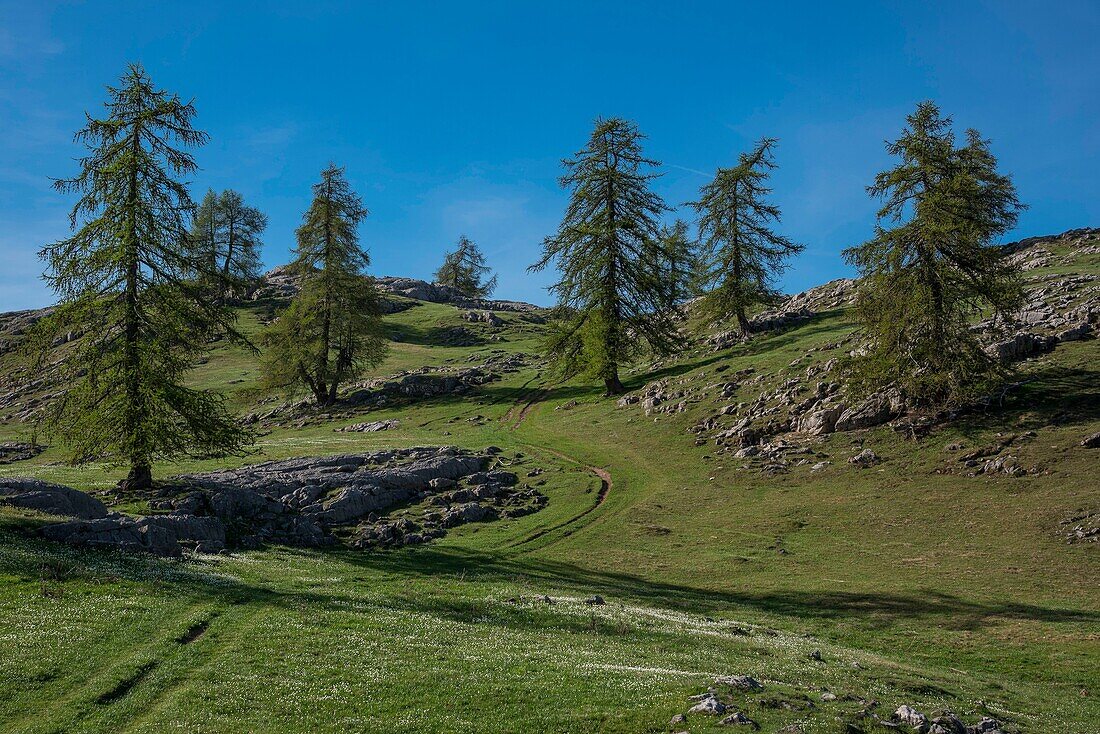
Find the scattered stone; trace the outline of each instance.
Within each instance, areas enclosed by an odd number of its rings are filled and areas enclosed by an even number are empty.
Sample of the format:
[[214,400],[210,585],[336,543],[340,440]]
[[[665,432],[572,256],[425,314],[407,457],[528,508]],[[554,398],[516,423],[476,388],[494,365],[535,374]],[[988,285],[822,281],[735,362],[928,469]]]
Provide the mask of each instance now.
[[993,734],[1001,730],[1001,723],[995,719],[988,717],[983,717],[977,724],[966,727],[967,734]]
[[1059,526],[1059,533],[1068,544],[1083,543],[1100,542],[1100,512],[1078,512],[1060,521]]
[[0,465],[8,464],[31,459],[43,452],[47,447],[36,443],[14,442],[0,442]]
[[901,723],[910,727],[921,734],[927,734],[930,725],[926,716],[918,711],[906,705],[902,705],[893,713],[893,719]]
[[760,725],[756,722],[741,712],[737,712],[720,720],[719,724],[724,726],[739,725],[745,725],[750,726],[756,730],[760,730]]
[[598,595],[593,596],[585,599],[584,603],[591,606],[597,606],[604,605],[605,601],[602,596]]
[[839,416],[835,423],[835,430],[840,432],[870,428],[884,424],[904,410],[904,403],[898,390],[892,389],[870,395],[858,405],[847,409]]
[[809,653],[808,657],[812,660],[819,662],[823,662],[823,658],[821,653],[819,649],[815,649]]
[[879,464],[881,461],[880,457],[872,450],[868,448],[849,458],[847,463],[863,468],[867,468]]
[[718,699],[712,695],[708,695],[688,710],[688,714],[701,714],[718,716],[726,713],[726,706]]
[[1080,445],[1085,448],[1100,448],[1100,431],[1087,437],[1081,441]]
[[396,418],[387,420],[359,423],[340,428],[334,429],[337,432],[376,432],[388,430],[398,427],[400,423]]
[[821,694],[821,700],[824,702],[831,702],[836,701],[838,697],[833,693],[826,691]]
[[485,323],[492,327],[497,328],[503,326],[504,322],[501,318],[491,311],[481,311],[471,310],[463,313],[460,318],[472,323]]
[[939,716],[935,717],[932,721],[929,730],[929,734],[968,734],[966,725],[956,716],[948,711]]
[[672,727],[678,726],[687,723],[687,718],[684,714],[680,713],[675,715],[670,719],[669,726]]
[[764,685],[752,677],[747,675],[733,675],[729,676],[722,676],[715,679],[714,684],[717,686],[727,686],[744,691],[759,691],[764,689]]

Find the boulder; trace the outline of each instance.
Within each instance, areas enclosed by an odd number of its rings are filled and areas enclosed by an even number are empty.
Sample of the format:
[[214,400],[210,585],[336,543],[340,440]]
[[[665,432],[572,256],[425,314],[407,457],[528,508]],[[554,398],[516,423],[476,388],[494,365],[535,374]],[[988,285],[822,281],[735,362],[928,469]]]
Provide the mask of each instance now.
[[1024,332],[1020,332],[1007,339],[995,342],[984,348],[985,353],[992,358],[1002,361],[1014,361],[1045,353],[1053,349],[1057,342],[1057,337]]
[[755,730],[760,728],[759,724],[741,712],[735,712],[734,714],[727,716],[718,723],[723,726],[742,725],[752,726]]
[[717,686],[727,686],[744,691],[756,691],[763,690],[764,686],[758,681],[752,677],[747,675],[732,675],[730,676],[722,676],[715,679],[714,684]]
[[903,705],[894,712],[893,719],[921,734],[927,734],[930,728],[930,723],[925,715],[907,705]]
[[966,725],[956,716],[946,711],[945,713],[932,719],[928,734],[968,734]]
[[495,509],[472,502],[468,502],[445,512],[441,524],[445,527],[453,527],[458,525],[492,519],[496,519],[497,513]]
[[106,517],[108,513],[106,506],[101,502],[85,493],[71,488],[34,479],[24,478],[0,478],[0,503],[39,511],[48,514],[74,517],[88,520]]
[[869,396],[858,405],[847,409],[840,414],[835,423],[835,430],[839,432],[869,428],[884,424],[895,416],[895,407],[900,401],[890,394],[885,392],[879,392]]
[[120,550],[141,551],[164,556],[179,556],[184,548],[188,546],[207,552],[217,552],[225,548],[225,527],[218,518],[186,515],[168,515],[137,518],[115,513],[103,518],[88,520],[78,520],[46,526],[40,532],[48,539],[73,545],[89,547],[103,547]]
[[380,503],[375,495],[361,489],[341,489],[331,498],[321,503],[308,506],[302,511],[307,514],[314,515],[316,520],[332,524],[343,524],[366,515],[370,512],[380,508]]
[[1060,332],[1056,336],[1058,342],[1067,342],[1076,341],[1088,338],[1092,335],[1092,325],[1087,322],[1083,322]]
[[704,698],[689,709],[687,714],[723,715],[726,710],[726,706],[718,699],[712,695]]
[[821,435],[831,433],[835,430],[838,420],[848,409],[843,404],[820,408],[806,414],[799,420],[798,428],[800,432],[812,435]]
[[40,444],[35,443],[17,442],[0,442],[0,465],[4,464],[8,464],[33,458],[43,452],[46,447]]

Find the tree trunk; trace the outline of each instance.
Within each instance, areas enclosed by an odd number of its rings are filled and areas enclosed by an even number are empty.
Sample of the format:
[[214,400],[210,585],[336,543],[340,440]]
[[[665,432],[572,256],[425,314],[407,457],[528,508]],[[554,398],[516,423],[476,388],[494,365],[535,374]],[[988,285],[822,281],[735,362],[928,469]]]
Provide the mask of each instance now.
[[605,396],[609,397],[622,394],[627,391],[620,379],[616,368],[611,375],[604,378],[605,386]]
[[334,376],[331,382],[327,396],[326,395],[325,407],[329,407],[334,406],[337,400],[338,380],[336,376]]
[[147,464],[139,464],[131,465],[127,478],[119,483],[119,489],[125,492],[137,492],[146,490],[152,487],[152,476],[151,467]]
[[736,316],[739,329],[744,336],[749,336],[752,330],[751,328],[751,324],[745,313],[745,309],[743,307],[738,309]]
[[230,220],[227,238],[227,245],[226,258],[224,264],[222,276],[222,283],[220,289],[220,302],[223,307],[227,300],[234,246],[234,222]]
[[123,429],[129,448],[130,473],[120,485],[123,489],[132,490],[145,489],[152,485],[151,470],[144,433],[145,414],[142,395],[142,376],[140,370],[138,283],[140,272],[140,266],[137,236],[136,210],[138,205],[137,154],[140,146],[140,128],[135,127],[132,146],[135,160],[131,164],[127,205],[128,209],[124,234],[125,240],[124,256],[126,267],[125,285],[124,342],[123,366],[124,372],[125,412]]

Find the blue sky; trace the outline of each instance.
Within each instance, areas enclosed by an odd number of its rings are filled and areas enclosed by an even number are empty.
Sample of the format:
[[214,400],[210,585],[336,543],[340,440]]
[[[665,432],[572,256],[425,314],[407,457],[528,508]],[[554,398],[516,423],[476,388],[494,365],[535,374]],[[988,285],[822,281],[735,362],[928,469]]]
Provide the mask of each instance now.
[[481,245],[500,275],[499,296],[545,303],[551,275],[524,272],[559,221],[567,197],[557,184],[561,160],[583,145],[595,116],[627,116],[647,134],[647,152],[664,163],[657,188],[672,206],[690,200],[711,173],[764,134],[780,138],[774,199],[784,208],[782,231],[807,246],[780,284],[790,292],[848,273],[839,250],[869,237],[875,206],[863,189],[889,161],[883,149],[917,101],[932,97],[963,127],[976,127],[987,137],[1029,208],[1015,235],[1043,234],[1100,223],[1100,7],[1097,2],[619,2],[338,3],[108,2],[60,3],[0,1],[0,311],[50,303],[35,254],[40,246],[65,236],[70,199],[50,189],[50,177],[71,176],[80,150],[71,140],[86,110],[98,114],[108,84],[133,60],[142,62],[157,84],[196,101],[199,124],[212,138],[196,155],[202,170],[192,179],[196,198],[208,187],[236,189],[270,216],[264,260],[270,266],[287,261],[294,233],[319,170],[331,160],[343,166],[371,212],[361,231],[376,273],[429,277],[446,249],[464,232]]

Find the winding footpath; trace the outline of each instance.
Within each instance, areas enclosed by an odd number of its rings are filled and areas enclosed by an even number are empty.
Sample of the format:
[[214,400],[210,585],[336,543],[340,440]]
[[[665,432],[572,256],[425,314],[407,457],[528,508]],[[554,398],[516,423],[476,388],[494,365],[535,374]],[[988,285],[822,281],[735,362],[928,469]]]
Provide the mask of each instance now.
[[[591,465],[587,465],[575,458],[550,448],[528,444],[533,448],[547,452],[563,460],[581,466],[587,471],[599,478],[601,485],[594,504],[560,523],[540,530],[514,543],[510,547],[519,547],[530,543],[550,533],[573,526],[605,503],[614,485],[611,473],[606,469]],[[536,403],[545,398],[548,393],[548,389],[536,388],[525,402],[521,397],[501,419],[505,421],[511,421],[510,430],[516,430],[526,418]],[[574,531],[570,529],[561,536],[567,537]]]

